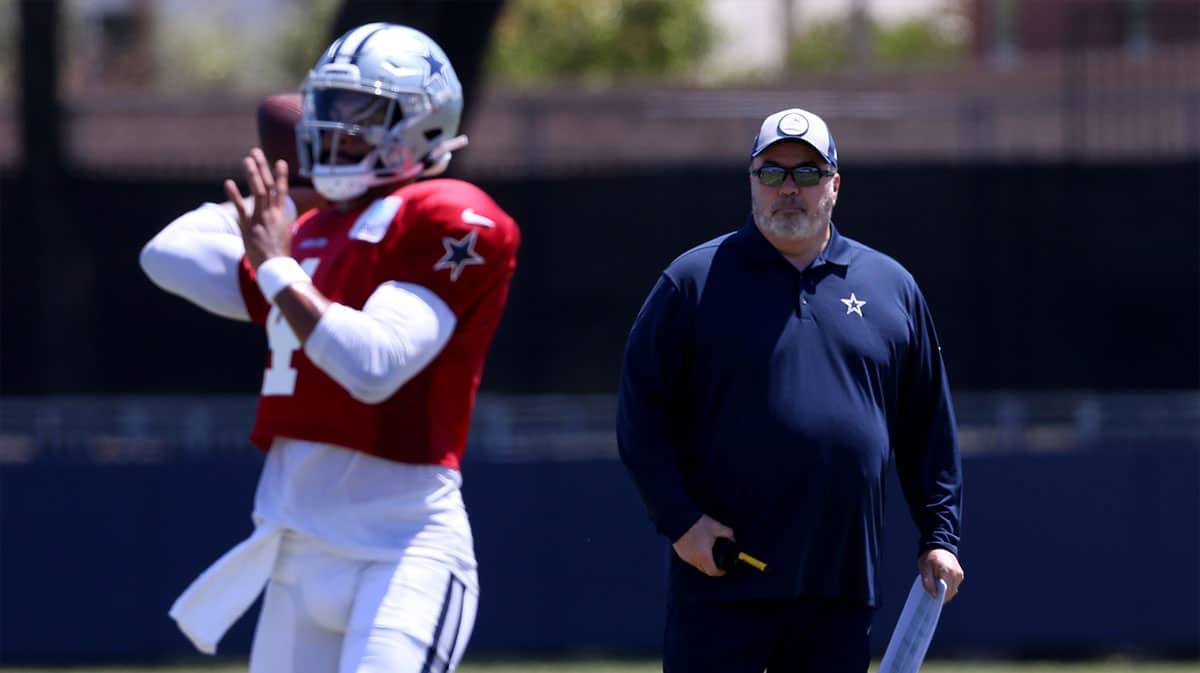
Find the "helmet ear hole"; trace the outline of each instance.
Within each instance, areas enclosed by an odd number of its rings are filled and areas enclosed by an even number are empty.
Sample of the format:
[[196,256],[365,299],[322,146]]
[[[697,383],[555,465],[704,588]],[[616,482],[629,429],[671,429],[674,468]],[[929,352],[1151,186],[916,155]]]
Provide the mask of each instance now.
[[427,141],[431,141],[438,136],[442,135],[442,128],[435,128],[433,129],[428,129],[424,131],[424,136]]

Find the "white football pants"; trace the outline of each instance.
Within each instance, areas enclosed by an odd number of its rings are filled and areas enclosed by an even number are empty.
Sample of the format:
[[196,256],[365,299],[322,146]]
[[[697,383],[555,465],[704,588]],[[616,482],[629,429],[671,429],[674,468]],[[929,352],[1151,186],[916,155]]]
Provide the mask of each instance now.
[[267,586],[250,656],[250,673],[452,673],[460,661],[473,628],[478,600],[477,591],[470,588],[443,563],[420,557],[407,557],[398,562],[372,562],[342,557],[290,535],[285,538],[270,582]]

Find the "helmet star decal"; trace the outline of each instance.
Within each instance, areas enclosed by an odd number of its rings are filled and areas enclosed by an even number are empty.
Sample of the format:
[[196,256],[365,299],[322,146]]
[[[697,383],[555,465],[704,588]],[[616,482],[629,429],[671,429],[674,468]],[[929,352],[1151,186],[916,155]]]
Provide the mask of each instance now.
[[429,64],[429,79],[431,79],[435,76],[441,73],[443,67],[443,63],[437,59],[436,55],[429,54],[421,56]]

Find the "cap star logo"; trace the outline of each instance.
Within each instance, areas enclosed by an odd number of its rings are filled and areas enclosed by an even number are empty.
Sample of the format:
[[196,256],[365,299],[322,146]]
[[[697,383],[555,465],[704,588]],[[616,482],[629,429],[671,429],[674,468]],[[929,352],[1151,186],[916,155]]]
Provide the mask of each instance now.
[[474,251],[478,231],[471,231],[461,239],[455,239],[449,236],[443,237],[442,242],[445,249],[445,255],[435,263],[432,270],[437,271],[444,269],[450,269],[450,281],[457,281],[464,267],[471,265],[480,265],[485,263],[485,259]]
[[855,313],[861,317],[863,317],[862,308],[867,302],[857,298],[854,292],[852,292],[849,298],[843,298],[839,300],[847,306],[846,316],[852,313]]

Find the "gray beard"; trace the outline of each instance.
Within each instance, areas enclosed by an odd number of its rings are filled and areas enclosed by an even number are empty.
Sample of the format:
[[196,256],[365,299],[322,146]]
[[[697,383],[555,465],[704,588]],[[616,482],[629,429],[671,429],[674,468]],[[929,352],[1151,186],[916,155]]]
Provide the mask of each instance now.
[[756,223],[764,230],[780,238],[796,240],[809,239],[822,235],[830,220],[832,209],[832,198],[824,197],[817,203],[815,208],[810,208],[805,214],[797,215],[773,215],[764,207],[756,207],[754,214]]

